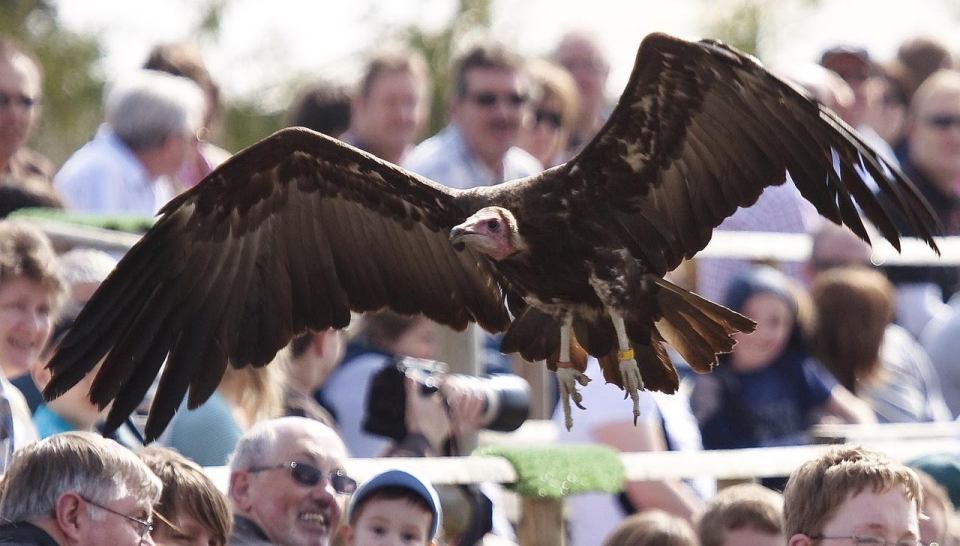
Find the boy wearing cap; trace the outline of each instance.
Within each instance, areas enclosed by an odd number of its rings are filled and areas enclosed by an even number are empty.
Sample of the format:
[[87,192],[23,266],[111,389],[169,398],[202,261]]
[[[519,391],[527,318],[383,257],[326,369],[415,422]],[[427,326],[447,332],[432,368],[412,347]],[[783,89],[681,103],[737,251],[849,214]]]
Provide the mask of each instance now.
[[429,483],[406,471],[393,469],[376,475],[361,485],[352,496],[347,514],[348,524],[342,529],[346,546],[405,545],[434,546],[440,522],[440,504],[436,490]]

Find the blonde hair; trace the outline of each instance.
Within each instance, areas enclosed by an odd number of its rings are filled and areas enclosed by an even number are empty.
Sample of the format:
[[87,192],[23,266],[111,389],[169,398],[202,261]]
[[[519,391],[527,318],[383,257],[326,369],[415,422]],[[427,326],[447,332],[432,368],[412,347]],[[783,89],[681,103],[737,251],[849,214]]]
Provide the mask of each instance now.
[[231,405],[239,410],[246,422],[241,423],[241,428],[246,429],[258,422],[280,416],[283,412],[285,376],[285,366],[269,365],[260,367],[248,366],[241,368],[227,367],[220,386],[218,390]]
[[901,486],[908,499],[915,503],[918,514],[921,510],[922,494],[917,476],[913,470],[881,453],[858,446],[840,446],[817,458],[806,462],[793,472],[789,479],[784,492],[784,520],[787,537],[799,534],[814,536],[821,533],[826,522],[840,505],[852,495],[859,494],[868,488],[874,493],[882,493]]
[[745,528],[752,529],[773,535],[783,533],[783,518],[782,513],[783,495],[758,484],[746,483],[728,487],[720,491],[708,503],[697,524],[697,529],[701,546],[721,546],[724,542],[724,536],[726,532]]
[[603,542],[603,546],[698,546],[697,538],[689,523],[683,519],[658,510],[653,510],[626,517]]

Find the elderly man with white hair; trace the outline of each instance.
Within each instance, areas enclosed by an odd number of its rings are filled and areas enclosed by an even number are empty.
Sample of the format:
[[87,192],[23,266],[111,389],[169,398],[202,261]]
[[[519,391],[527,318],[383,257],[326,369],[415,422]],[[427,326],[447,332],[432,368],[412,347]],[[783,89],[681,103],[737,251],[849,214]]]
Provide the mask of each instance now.
[[196,153],[205,104],[203,92],[196,84],[187,79],[155,71],[143,70],[130,75],[114,84],[107,93],[105,104],[105,121],[94,138],[71,156],[54,178],[54,185],[62,196],[68,209],[91,213],[132,214],[152,215],[175,194],[170,180],[191,153]]
[[300,417],[284,417],[261,422],[249,430],[238,443],[229,463],[231,473],[228,494],[234,514],[234,530],[228,543],[233,546],[263,546],[275,544],[287,546],[325,546],[330,544],[339,527],[346,496],[356,489],[357,483],[344,472],[343,465],[348,451],[335,431],[320,422]]
[[162,483],[137,456],[115,442],[92,433],[70,432],[53,436],[19,450],[7,470],[0,497],[0,544],[55,546],[134,546],[142,544],[153,545],[150,533],[152,526],[152,507],[160,498]]

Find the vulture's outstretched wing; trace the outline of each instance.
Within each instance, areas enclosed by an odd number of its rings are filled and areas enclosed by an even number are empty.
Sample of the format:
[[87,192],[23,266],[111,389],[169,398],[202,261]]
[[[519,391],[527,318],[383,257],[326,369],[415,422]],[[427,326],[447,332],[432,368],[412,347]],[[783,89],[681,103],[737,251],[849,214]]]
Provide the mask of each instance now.
[[690,42],[662,34],[650,34],[641,45],[628,86],[605,126],[578,156],[542,180],[556,189],[558,183],[586,198],[570,202],[606,203],[604,216],[610,218],[627,248],[661,275],[706,246],[714,228],[739,207],[753,204],[766,186],[783,183],[787,170],[803,196],[824,216],[869,240],[854,202],[885,238],[899,249],[899,235],[890,216],[863,180],[870,177],[898,204],[918,235],[936,250],[932,236],[938,228],[931,212],[912,184],[895,168],[889,165],[837,116],[766,70],[755,59],[715,41]]
[[309,328],[346,327],[350,312],[390,307],[403,314],[420,314],[460,330],[473,320],[492,332],[505,329],[509,321],[499,288],[485,260],[471,251],[455,252],[448,239],[448,230],[468,216],[457,205],[456,193],[326,136],[303,129],[285,129],[236,155],[192,190],[171,201],[162,210],[158,222],[124,258],[80,314],[49,366],[54,377],[43,393],[48,397],[59,395],[88,373],[105,354],[105,361],[91,389],[91,400],[102,405],[115,400],[108,419],[108,429],[117,426],[139,403],[169,354],[147,425],[147,437],[155,438],[174,414],[189,386],[189,407],[196,407],[214,392],[227,366],[264,365],[295,335]]

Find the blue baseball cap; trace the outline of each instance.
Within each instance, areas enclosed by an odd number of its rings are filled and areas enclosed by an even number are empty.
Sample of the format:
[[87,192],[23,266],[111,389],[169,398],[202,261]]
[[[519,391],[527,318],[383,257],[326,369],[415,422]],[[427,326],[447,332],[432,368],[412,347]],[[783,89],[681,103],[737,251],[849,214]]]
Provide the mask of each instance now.
[[354,508],[362,503],[365,498],[378,490],[389,487],[395,487],[410,490],[424,499],[429,506],[432,516],[429,539],[433,540],[437,535],[440,526],[441,510],[437,491],[429,482],[407,471],[396,469],[390,469],[377,474],[360,485],[352,495],[347,512],[347,520],[352,522]]

